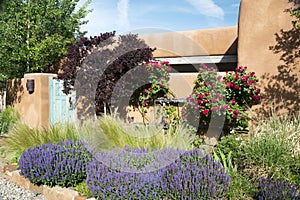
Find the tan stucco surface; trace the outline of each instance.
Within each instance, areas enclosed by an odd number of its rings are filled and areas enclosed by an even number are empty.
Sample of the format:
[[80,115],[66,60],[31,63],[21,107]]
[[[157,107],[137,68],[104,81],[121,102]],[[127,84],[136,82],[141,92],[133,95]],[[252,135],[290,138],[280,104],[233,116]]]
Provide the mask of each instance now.
[[[31,74],[25,74],[24,77],[25,78],[12,80],[7,83],[7,92],[8,104],[13,104],[16,109],[17,109],[21,116],[22,121],[28,125],[33,128],[38,128],[48,126],[49,122],[49,112],[50,107],[49,96],[49,77],[54,77],[58,76],[54,74],[38,73],[33,73]],[[35,86],[33,94],[29,94],[26,88],[26,83],[28,79],[34,79]]]
[[[169,84],[171,93],[172,93],[171,97],[174,98],[185,98],[189,96],[192,92],[193,87],[198,74],[196,73],[171,73],[170,76]],[[139,110],[132,107],[127,107],[127,114],[126,118],[130,121],[141,123],[143,122],[142,115],[140,111]],[[158,105],[154,107],[150,107],[147,112],[146,117],[147,121],[152,122],[150,123],[156,122],[160,123],[161,119],[161,116],[157,114],[159,109],[161,109],[159,105]],[[180,114],[179,110],[178,109],[178,114]]]
[[222,55],[226,54],[231,55],[237,55],[237,26],[232,27],[228,27],[211,29],[201,30],[195,30],[179,32],[167,32],[163,33],[151,34],[140,35],[139,37],[145,40],[146,43],[152,48],[158,48],[154,53],[154,58],[165,57],[190,56],[209,55]]
[[300,97],[300,67],[299,58],[300,32],[294,29],[291,22],[293,19],[287,11],[293,5],[287,0],[266,0],[260,1],[246,0],[242,0],[240,9],[239,18],[238,53],[238,65],[248,66],[248,68],[257,73],[260,79],[260,84],[264,92],[263,107],[266,112],[270,107],[282,109],[286,109],[290,111],[299,111]]
[[174,73],[170,75],[169,86],[170,84],[170,90],[174,96],[174,97],[179,98],[185,98],[189,96],[192,92],[193,86],[194,88],[194,83],[197,77],[198,73]]

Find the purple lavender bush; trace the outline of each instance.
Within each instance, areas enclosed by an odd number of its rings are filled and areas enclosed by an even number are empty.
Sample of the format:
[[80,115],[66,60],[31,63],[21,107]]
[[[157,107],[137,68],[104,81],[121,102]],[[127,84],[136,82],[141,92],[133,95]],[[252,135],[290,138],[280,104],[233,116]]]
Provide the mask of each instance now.
[[65,187],[74,186],[79,183],[86,179],[86,165],[91,159],[91,155],[84,146],[83,142],[73,142],[71,139],[66,142],[62,141],[61,143],[56,145],[51,143],[45,144],[31,148],[23,152],[19,161],[20,173],[22,175],[33,183],[38,185],[42,184],[50,186],[54,186],[57,185]]
[[206,154],[200,149],[194,149],[184,153],[174,162],[165,169],[165,175],[163,180],[166,184],[166,187],[162,188],[168,199],[220,199],[227,196],[228,191],[230,182],[230,178],[228,174],[225,173],[225,171],[220,162],[215,162],[212,157]]
[[196,149],[186,152],[176,149],[167,148],[160,150],[155,150],[151,152],[146,149],[132,149],[126,148],[121,150],[119,149],[108,152],[103,152],[96,156],[94,160],[87,164],[87,178],[86,182],[93,196],[102,199],[170,199],[213,199],[226,196],[228,189],[230,178],[225,172],[220,163],[214,162],[212,158],[201,151],[202,150]]
[[125,172],[144,173],[151,171],[155,171],[159,169],[163,168],[170,164],[180,156],[185,151],[183,150],[170,148],[158,149],[151,151],[144,147],[140,148],[131,148],[126,146],[122,149],[116,148],[110,151],[106,151],[94,153],[94,157],[103,164],[119,171]]
[[165,175],[162,169],[168,165],[182,153],[182,150],[176,150],[168,148],[161,150],[147,151],[149,150],[144,148],[134,149],[130,149],[128,146],[123,149],[119,149],[117,148],[111,151],[97,153],[94,160],[87,165],[87,178],[86,182],[93,196],[94,196],[100,199],[150,199],[162,199],[162,188],[165,185],[162,181],[162,177]]
[[151,200],[157,199],[161,199],[160,189],[162,186],[160,170],[146,173],[132,172],[124,172],[113,169],[96,160],[87,165],[87,185],[90,190],[92,195],[100,199],[147,199]]
[[284,181],[281,179],[275,180],[262,178],[258,180],[259,190],[258,189],[257,199],[260,200],[287,200],[285,199],[292,200],[300,200],[300,196],[299,189],[297,186],[291,185],[288,181]]

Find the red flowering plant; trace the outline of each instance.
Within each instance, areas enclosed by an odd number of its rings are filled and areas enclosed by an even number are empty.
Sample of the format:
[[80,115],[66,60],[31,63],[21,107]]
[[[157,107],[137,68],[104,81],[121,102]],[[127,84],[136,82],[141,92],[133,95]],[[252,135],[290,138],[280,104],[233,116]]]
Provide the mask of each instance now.
[[226,97],[228,104],[228,108],[226,112],[227,120],[226,118],[226,123],[238,129],[242,130],[248,127],[248,123],[249,117],[247,111],[252,106],[259,103],[261,99],[261,95],[260,90],[256,85],[258,81],[258,79],[255,74],[255,72],[247,72],[247,67],[240,66],[236,68],[234,72],[227,73],[223,80],[223,81],[226,86]]
[[170,78],[170,74],[168,73],[172,71],[172,69],[169,65],[169,62],[165,61],[154,61],[150,62],[147,62],[145,66],[145,72],[147,73],[150,83],[151,84],[146,85],[140,97],[140,100],[144,106],[148,104],[146,100],[151,101],[152,104],[154,100],[160,97],[167,97],[168,92],[169,90],[169,86],[168,82]]
[[146,115],[145,114],[150,106],[154,105],[155,100],[162,97],[167,99],[169,92],[170,94],[169,88],[169,84],[170,74],[169,74],[172,70],[172,69],[167,61],[159,61],[155,60],[155,61],[148,62],[145,64],[144,71],[146,72],[148,79],[149,83],[145,85],[139,90],[138,105],[141,109],[141,113],[144,121],[145,122]]
[[199,70],[199,73],[195,82],[195,85],[193,89],[192,93],[188,98],[182,109],[182,119],[189,125],[193,128],[197,128],[196,132],[203,134],[203,131],[208,128],[211,117],[213,113],[220,116],[225,114],[226,109],[227,111],[227,106],[225,100],[225,87],[222,81],[222,76],[218,75],[216,69],[212,67],[207,67],[206,65],[202,65]]
[[255,86],[258,80],[254,72],[246,72],[247,67],[237,67],[234,72],[227,73],[224,77],[217,74],[217,70],[213,68],[202,65],[195,83],[192,94],[188,97],[186,102],[183,107],[182,112],[182,117],[188,124],[197,129],[197,133],[204,133],[208,126],[213,114],[221,116],[225,116],[225,126],[232,130],[243,130],[248,127],[248,122],[249,118],[247,111],[251,106],[257,104],[261,100],[260,90]]

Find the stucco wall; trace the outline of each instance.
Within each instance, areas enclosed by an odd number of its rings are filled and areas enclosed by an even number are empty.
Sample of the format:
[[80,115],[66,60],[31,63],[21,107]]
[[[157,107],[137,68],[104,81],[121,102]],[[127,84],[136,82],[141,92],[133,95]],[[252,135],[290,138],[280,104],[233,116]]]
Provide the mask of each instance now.
[[[17,109],[21,116],[22,121],[24,122],[32,128],[48,126],[49,122],[49,107],[50,109],[49,102],[49,77],[55,77],[55,74],[50,74],[42,73],[44,74],[36,73],[26,74],[25,73],[24,78],[11,80],[7,82],[7,104],[12,105]],[[26,83],[28,79],[34,79],[35,86],[33,94],[29,94],[26,88]]]
[[[170,76],[169,84],[171,93],[177,98],[185,98],[189,96],[192,92],[192,90],[194,86],[194,82],[197,77],[198,73],[171,73]],[[137,109],[135,109],[132,107],[128,107],[127,110],[127,114],[126,119],[127,117],[128,121],[139,122],[139,123],[143,122],[142,116],[141,112]],[[158,119],[157,113],[160,106],[155,106],[157,107],[152,107],[148,110],[146,115],[148,120],[152,123],[155,122],[160,122],[161,118],[160,119],[161,115]],[[178,107],[178,114],[180,114],[179,109]]]
[[294,29],[291,22],[293,19],[287,11],[294,5],[287,0],[266,0],[260,1],[246,0],[242,0],[240,5],[238,39],[238,65],[249,66],[247,67],[256,72],[260,79],[260,84],[263,90],[264,94],[261,110],[266,112],[271,108],[276,108],[280,110],[299,111],[300,97],[300,65],[299,61],[300,51],[300,32]]
[[152,48],[156,47],[157,49],[153,54],[155,58],[164,57],[188,56],[211,55],[237,55],[237,26],[229,27],[211,29],[201,30],[195,30],[179,32],[169,32],[163,33],[151,34],[139,35]]

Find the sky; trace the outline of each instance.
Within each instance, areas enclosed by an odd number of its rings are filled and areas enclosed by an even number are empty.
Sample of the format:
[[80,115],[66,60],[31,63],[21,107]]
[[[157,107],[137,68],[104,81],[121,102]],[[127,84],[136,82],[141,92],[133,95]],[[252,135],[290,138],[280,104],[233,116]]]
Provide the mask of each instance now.
[[[89,13],[86,19],[89,20],[88,24],[82,26],[80,30],[89,32],[85,36],[93,36],[101,34],[99,33],[109,32],[115,30],[117,34],[132,33],[140,33],[138,34],[148,33],[174,31],[196,30],[212,28],[216,28],[230,26],[236,26],[238,22],[238,15],[240,0],[92,0],[92,2],[89,6],[89,8],[94,10],[90,13]],[[83,4],[86,0],[81,0],[78,5],[79,6]]]

